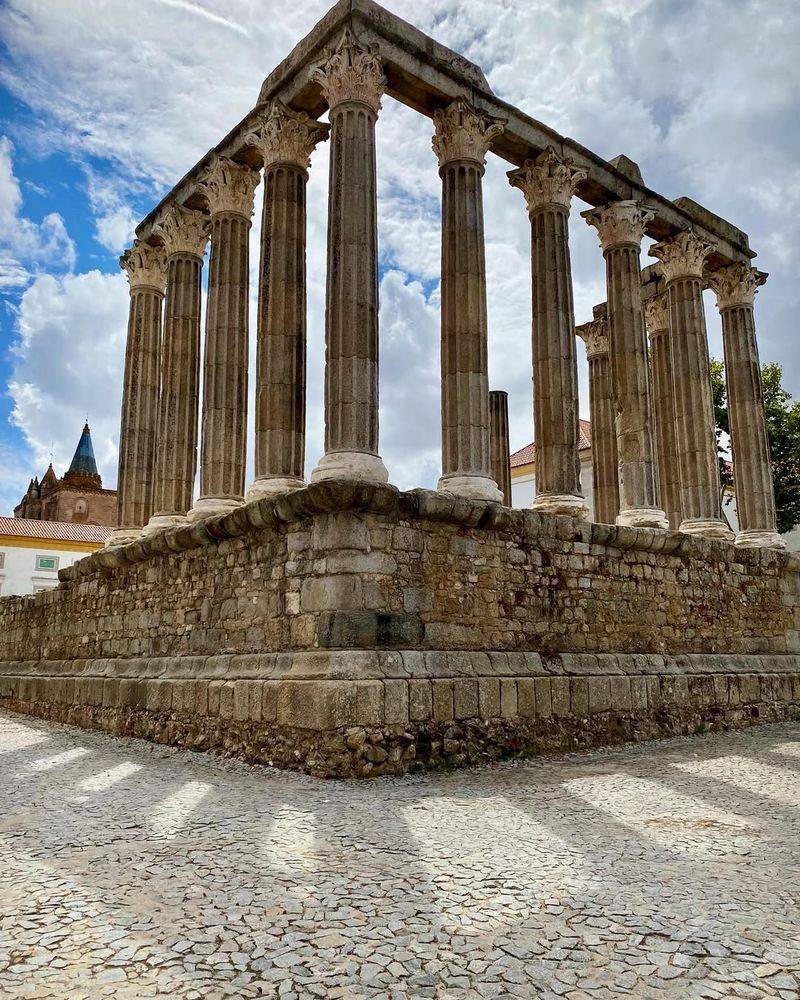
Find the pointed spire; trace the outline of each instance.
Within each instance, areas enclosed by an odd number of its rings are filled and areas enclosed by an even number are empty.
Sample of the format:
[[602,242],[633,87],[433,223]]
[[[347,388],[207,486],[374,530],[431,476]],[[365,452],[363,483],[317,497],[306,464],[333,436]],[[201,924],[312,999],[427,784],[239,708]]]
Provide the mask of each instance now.
[[87,420],[85,424],[70,466],[64,478],[66,480],[78,478],[89,479],[93,485],[100,486],[100,477],[97,467],[93,448],[90,429]]

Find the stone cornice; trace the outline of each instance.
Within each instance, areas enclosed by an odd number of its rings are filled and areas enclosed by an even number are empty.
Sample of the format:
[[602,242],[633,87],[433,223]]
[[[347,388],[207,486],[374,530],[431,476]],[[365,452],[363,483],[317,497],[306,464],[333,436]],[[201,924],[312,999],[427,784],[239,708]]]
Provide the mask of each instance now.
[[647,223],[654,219],[654,213],[644,208],[637,201],[628,200],[613,202],[607,205],[582,212],[581,215],[589,225],[597,229],[600,242],[603,253],[618,245],[629,244],[640,247]]
[[277,163],[291,164],[306,170],[310,165],[310,156],[317,144],[329,137],[330,125],[312,119],[307,113],[293,111],[277,100],[260,112],[255,125],[245,138],[246,143],[255,147],[260,151],[264,168]]
[[666,293],[662,293],[651,298],[644,303],[644,308],[647,330],[650,338],[662,333],[669,331],[669,318],[668,299]]
[[473,161],[483,166],[488,151],[494,138],[503,132],[506,123],[501,119],[494,118],[479,111],[464,98],[457,98],[445,108],[434,111],[433,117],[435,130],[432,142],[432,146],[441,167],[448,163],[458,161]]
[[530,213],[547,205],[557,205],[569,210],[571,200],[578,186],[587,176],[586,171],[576,167],[559,155],[551,145],[534,160],[526,160],[521,167],[508,173],[509,183],[523,191]]
[[386,82],[382,64],[374,46],[365,47],[360,44],[351,30],[347,29],[336,47],[329,55],[325,63],[313,71],[311,79],[320,86],[330,109],[347,102],[354,102],[366,105],[377,115],[381,106],[381,98],[385,90]]
[[721,311],[736,306],[752,306],[759,286],[763,285],[767,278],[767,274],[743,262],[737,262],[713,272],[708,272],[706,276],[709,287],[715,292],[717,308]]
[[685,277],[702,278],[706,258],[714,249],[712,245],[699,237],[691,230],[685,230],[670,238],[652,246],[649,252],[651,256],[660,259],[664,278],[668,283],[676,278]]
[[203,257],[210,230],[210,220],[200,212],[173,203],[165,211],[154,228],[154,233],[162,239],[167,257],[177,254],[184,254]]
[[259,181],[259,174],[248,167],[239,164],[226,157],[216,156],[199,185],[199,190],[206,198],[211,216],[223,213],[230,213],[242,216],[249,220],[253,216],[254,194]]
[[608,331],[608,321],[606,316],[600,316],[591,321],[576,327],[576,336],[583,340],[586,348],[587,361],[602,355],[607,355],[609,350]]
[[163,294],[165,289],[167,274],[166,253],[163,247],[157,247],[135,239],[133,246],[123,252],[119,259],[120,266],[126,273],[131,291],[141,287],[147,287],[155,289]]

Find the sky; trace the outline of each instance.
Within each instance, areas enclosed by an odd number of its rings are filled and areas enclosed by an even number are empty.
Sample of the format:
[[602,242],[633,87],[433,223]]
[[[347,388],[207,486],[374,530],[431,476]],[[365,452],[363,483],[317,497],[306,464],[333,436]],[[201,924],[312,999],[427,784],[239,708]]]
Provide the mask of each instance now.
[[[254,106],[263,79],[330,7],[324,0],[178,0],[1,0],[0,5],[0,514],[12,511],[34,473],[41,477],[49,461],[63,474],[88,416],[104,486],[115,486],[128,291],[117,257],[131,242],[135,225],[190,167]],[[640,165],[646,184],[671,199],[687,195],[746,231],[769,280],[756,299],[756,319],[762,360],[783,365],[786,387],[800,397],[800,351],[797,333],[796,274],[800,251],[800,5],[794,0],[417,0],[388,0],[385,6],[481,66],[497,96],[609,159],[623,152]],[[402,488],[435,485],[440,470],[439,307],[440,180],[430,143],[432,123],[386,97],[377,127],[380,280],[381,452],[393,483]],[[484,185],[491,388],[508,390],[512,450],[532,440],[530,317],[530,232],[523,198],[505,179],[509,165],[490,154]],[[313,155],[308,190],[308,385],[307,472],[322,451],[325,252],[328,152],[325,143]],[[591,319],[592,305],[605,299],[603,261],[595,233],[578,215],[587,206],[575,199],[569,224],[577,324]],[[711,354],[721,358],[720,326],[711,293],[705,293]],[[253,341],[260,187],[251,243],[251,337]],[[578,345],[582,414],[588,416],[587,370],[582,344]],[[252,480],[252,428],[248,475]]]

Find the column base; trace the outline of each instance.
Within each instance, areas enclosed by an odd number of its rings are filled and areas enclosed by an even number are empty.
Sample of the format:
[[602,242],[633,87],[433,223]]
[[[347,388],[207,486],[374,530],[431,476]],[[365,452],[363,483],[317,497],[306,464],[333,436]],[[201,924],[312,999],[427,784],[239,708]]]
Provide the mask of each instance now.
[[189,521],[194,522],[211,516],[229,513],[245,504],[244,498],[232,496],[209,496],[198,498],[186,516]]
[[548,493],[542,493],[535,496],[531,504],[532,509],[540,513],[568,516],[582,520],[589,520],[589,509],[585,498],[577,495],[563,495]]
[[148,522],[142,529],[142,536],[151,535],[164,530],[181,525],[186,524],[187,520],[186,515],[165,513],[159,513],[153,515]]
[[437,491],[450,493],[470,499],[503,502],[503,495],[495,481],[489,477],[474,475],[455,475],[451,476],[444,476],[439,479],[437,486]]
[[786,541],[776,531],[750,529],[750,530],[741,531],[736,535],[735,542],[736,545],[743,548],[770,548],[778,550],[786,550]]
[[349,479],[373,481],[381,483],[388,483],[388,473],[381,458],[371,453],[341,450],[329,452],[323,455],[316,467],[311,474],[311,483],[331,479]]
[[680,532],[688,534],[698,534],[707,537],[720,539],[733,542],[734,538],[734,534],[725,522],[718,519],[706,519],[698,518],[696,519],[686,519],[682,521],[679,530]]
[[121,526],[114,529],[105,541],[104,545],[106,548],[116,546],[126,545],[136,541],[141,537],[142,531],[142,527],[131,527]]
[[306,484],[304,480],[298,477],[264,476],[255,479],[246,494],[246,502],[251,502],[262,498],[275,496],[305,488]]
[[632,508],[620,511],[616,519],[616,524],[620,526],[656,528],[661,529],[669,529],[669,522],[664,511],[657,508]]

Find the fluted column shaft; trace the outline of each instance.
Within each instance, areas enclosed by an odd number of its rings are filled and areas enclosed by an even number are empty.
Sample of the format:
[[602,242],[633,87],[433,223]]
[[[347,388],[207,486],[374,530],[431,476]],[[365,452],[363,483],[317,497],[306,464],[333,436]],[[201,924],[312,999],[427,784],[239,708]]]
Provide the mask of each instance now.
[[607,352],[594,355],[588,359],[590,411],[592,433],[593,499],[595,521],[604,524],[615,524],[620,508],[620,499],[617,450],[618,440],[615,424],[615,413],[609,357]]
[[508,395],[506,391],[496,390],[489,393],[490,424],[490,454],[491,476],[502,494],[502,502],[510,507],[512,503],[509,432]]
[[379,58],[347,32],[334,53],[315,75],[330,106],[331,141],[329,182],[326,310],[325,453],[312,474],[312,480],[340,477],[386,481],[389,477],[379,456],[378,401],[378,292],[375,128],[385,81]]
[[138,242],[123,255],[120,262],[127,272],[130,284],[130,300],[122,399],[117,492],[117,526],[105,544],[112,545],[133,541],[152,514],[159,403],[162,313],[166,260],[162,249],[142,244]]
[[306,113],[294,111],[275,100],[260,112],[246,141],[259,150],[264,168],[264,190],[260,240],[255,401],[255,478],[247,493],[248,498],[284,493],[304,486],[306,399],[306,190],[311,153],[318,142],[329,134],[329,125],[312,120]]
[[676,431],[676,450],[680,481],[681,531],[728,539],[734,537],[722,516],[720,480],[709,358],[703,299],[703,263],[712,248],[689,230],[651,248],[651,253],[662,261],[668,303],[670,352],[672,364]]
[[720,481],[712,395],[709,377],[709,362],[701,280],[695,277],[681,277],[670,282],[667,289],[671,331],[671,355],[673,364],[676,422],[676,445],[681,487],[682,531],[694,521],[721,521],[720,500]]
[[641,297],[640,248],[646,224],[653,216],[634,201],[620,201],[582,213],[583,217],[598,230],[606,264],[609,360],[616,416],[620,510],[617,516],[617,523],[630,526],[666,528],[668,523],[663,510],[658,507],[651,430],[651,408],[646,335]]
[[676,434],[675,395],[669,337],[669,316],[666,296],[662,294],[649,302],[646,308],[647,322],[649,334],[653,392],[652,403],[656,465],[660,507],[664,509],[671,528],[678,531],[682,520],[680,500],[680,479],[677,459]]
[[202,257],[185,251],[169,255],[164,326],[160,406],[153,517],[150,524],[157,528],[182,520],[192,505],[193,487],[196,472],[199,381],[201,292]]
[[619,512],[619,488],[615,410],[609,361],[608,322],[606,306],[599,306],[594,309],[595,319],[576,328],[576,334],[585,342],[589,373],[589,388],[592,448],[593,498],[593,516],[596,523],[614,524]]
[[243,499],[246,455],[248,362],[249,219],[239,214],[224,212],[213,215],[212,222],[205,334],[200,492],[194,511],[199,516],[208,513],[218,513],[241,504]]
[[295,164],[275,163],[265,169],[258,313],[255,464],[257,484],[250,493],[270,492],[270,485],[287,488],[303,485],[305,453],[306,381],[306,195],[307,171]]
[[442,183],[441,347],[442,476],[438,488],[482,498],[498,499],[497,486],[492,486],[489,438],[488,345],[482,191],[483,168],[479,163],[465,161],[445,164],[440,170]]
[[764,283],[767,275],[743,263],[728,266],[710,275],[709,281],[717,296],[717,304],[721,315],[730,430],[739,532],[735,544],[747,547],[764,547],[785,548],[785,543],[777,532],[769,443],[763,399],[763,391],[754,317],[754,298],[758,286]]
[[526,161],[522,168],[509,174],[512,185],[520,187],[527,199],[532,235],[532,331],[534,430],[536,449],[536,493],[533,503],[534,509],[586,518],[589,512],[580,483],[578,381],[570,253],[568,239],[569,206],[573,192],[586,173],[573,168],[549,148],[534,161]]
[[474,499],[501,500],[501,493],[491,475],[486,282],[482,188],[485,158],[493,137],[503,131],[503,124],[478,111],[462,97],[434,114],[433,148],[437,155],[442,186],[441,298],[441,368],[442,474],[437,488]]

